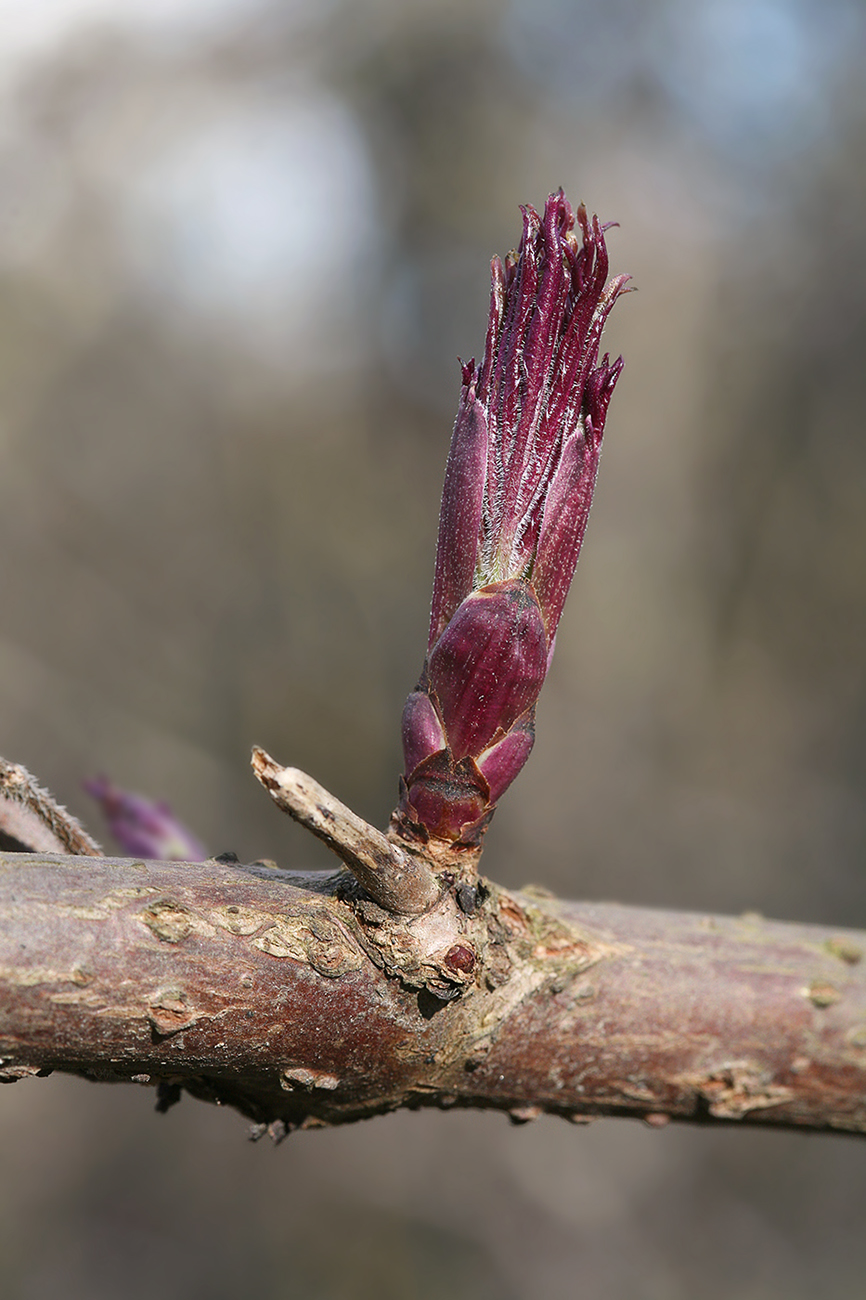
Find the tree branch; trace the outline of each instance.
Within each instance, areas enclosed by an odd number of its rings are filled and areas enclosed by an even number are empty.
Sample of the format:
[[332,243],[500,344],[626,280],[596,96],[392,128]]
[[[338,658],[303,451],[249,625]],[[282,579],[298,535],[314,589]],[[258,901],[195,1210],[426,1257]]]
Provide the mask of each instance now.
[[563,903],[535,893],[509,894],[483,880],[446,889],[435,907],[419,917],[394,917],[368,898],[347,872],[300,876],[260,864],[188,864],[0,852],[0,1050],[5,1081],[58,1070],[106,1081],[135,1081],[157,1086],[163,1109],[185,1089],[196,1097],[233,1105],[277,1138],[291,1127],[341,1123],[405,1106],[498,1107],[520,1122],[547,1110],[580,1122],[599,1114],[639,1115],[649,1120],[738,1121],[817,1129],[866,1130],[866,934],[768,921],[754,915],[731,919],[598,904]]

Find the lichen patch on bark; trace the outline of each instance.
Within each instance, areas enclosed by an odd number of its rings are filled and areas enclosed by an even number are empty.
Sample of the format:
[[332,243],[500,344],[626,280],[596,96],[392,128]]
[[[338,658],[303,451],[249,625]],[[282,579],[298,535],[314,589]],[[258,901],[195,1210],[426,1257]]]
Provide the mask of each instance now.
[[284,914],[270,921],[264,929],[259,929],[249,941],[251,946],[273,957],[290,959],[308,964],[320,974],[330,978],[338,978],[362,966],[364,958],[353,938],[323,909],[315,911],[307,910]]

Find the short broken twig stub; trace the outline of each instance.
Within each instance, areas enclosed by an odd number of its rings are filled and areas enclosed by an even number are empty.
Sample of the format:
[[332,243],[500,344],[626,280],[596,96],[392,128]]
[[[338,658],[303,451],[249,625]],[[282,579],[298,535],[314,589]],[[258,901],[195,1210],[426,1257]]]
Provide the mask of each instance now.
[[400,915],[418,915],[434,905],[440,896],[440,886],[434,873],[422,857],[391,841],[387,836],[355,814],[308,775],[298,769],[282,767],[261,748],[253,747],[252,766],[256,776],[279,807],[326,844],[353,874],[373,900],[388,911]]

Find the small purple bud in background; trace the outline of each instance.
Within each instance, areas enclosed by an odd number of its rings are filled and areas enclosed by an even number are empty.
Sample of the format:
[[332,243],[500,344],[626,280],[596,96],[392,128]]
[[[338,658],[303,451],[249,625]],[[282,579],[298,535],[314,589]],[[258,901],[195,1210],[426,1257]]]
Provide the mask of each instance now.
[[534,708],[552,656],[556,630],[580,551],[592,499],[607,408],[623,362],[598,355],[603,325],[628,276],[609,279],[604,227],[580,205],[576,216],[562,191],[548,197],[543,216],[526,206],[520,249],[503,263],[493,258],[490,310],[483,362],[462,366],[463,386],[446,469],[440,519],[427,656],[420,681],[405,705],[402,728],[405,765],[398,819],[407,833],[463,844],[478,843],[499,798],[527,760],[534,740]]
[[205,860],[208,855],[203,845],[171,812],[167,804],[155,802],[115,787],[104,775],[83,782],[85,790],[99,802],[113,836],[128,855],[153,860],[199,862]]

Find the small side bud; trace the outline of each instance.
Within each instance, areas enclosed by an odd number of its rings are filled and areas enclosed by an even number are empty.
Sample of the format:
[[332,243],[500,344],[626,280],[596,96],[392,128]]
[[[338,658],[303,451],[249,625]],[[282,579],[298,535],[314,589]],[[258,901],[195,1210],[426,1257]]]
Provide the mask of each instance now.
[[166,803],[156,802],[114,786],[104,775],[84,781],[84,788],[100,805],[113,835],[123,850],[129,855],[151,860],[199,862],[206,860],[207,853],[203,845],[171,811]]

